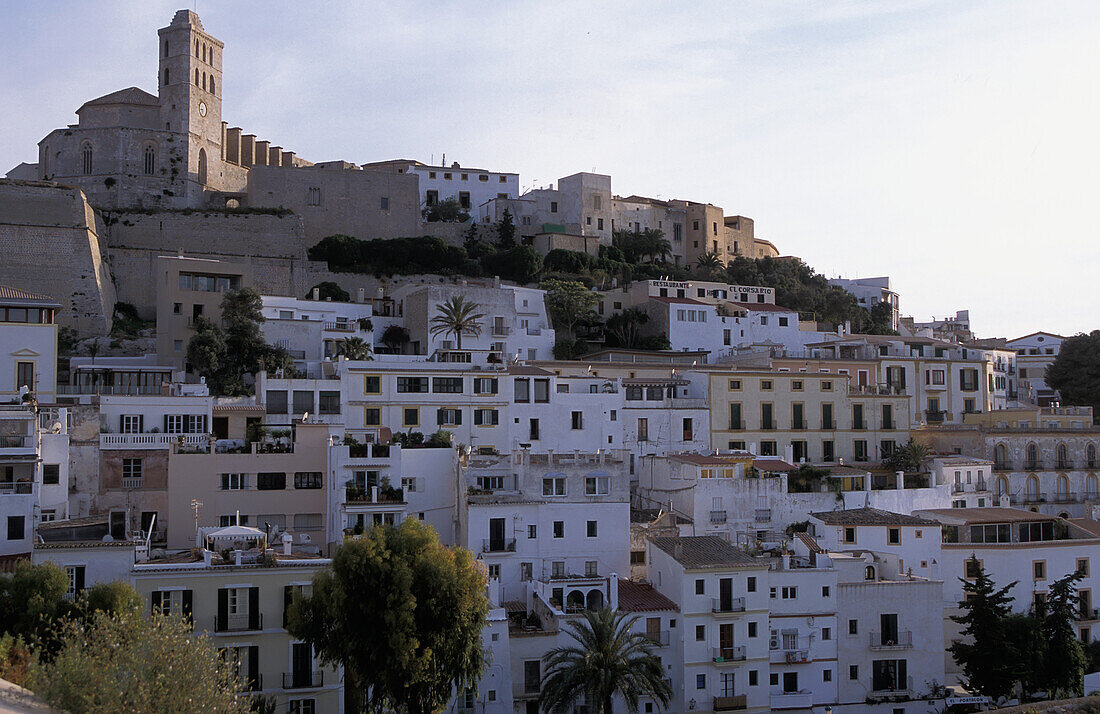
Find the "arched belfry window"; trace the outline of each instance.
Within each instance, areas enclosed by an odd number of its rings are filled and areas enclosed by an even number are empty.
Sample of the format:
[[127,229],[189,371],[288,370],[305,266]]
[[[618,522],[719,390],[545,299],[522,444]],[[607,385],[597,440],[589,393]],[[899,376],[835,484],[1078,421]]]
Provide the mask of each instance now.
[[204,148],[200,149],[198,161],[198,183],[205,185],[207,181],[207,156]]
[[209,92],[212,94],[216,94],[216,91],[214,77],[211,75],[209,79]]
[[203,72],[202,75],[202,87],[205,91],[207,87],[207,80],[205,72]]
[[143,153],[144,165],[144,175],[154,175],[156,162],[156,153],[155,148],[151,145],[146,145]]
[[198,58],[199,56],[199,52],[200,46],[199,41],[197,38],[195,41],[195,57]]
[[196,87],[200,86],[200,71],[196,67],[195,71],[195,75],[194,79],[195,85]]
[[169,53],[169,47],[168,42],[169,41],[165,40],[164,45],[164,56],[167,57]]
[[163,74],[163,83],[166,87],[169,83],[169,68],[165,67]]
[[81,147],[80,156],[81,154],[81,169],[83,174],[91,174],[93,169],[93,150],[90,143],[85,142]]

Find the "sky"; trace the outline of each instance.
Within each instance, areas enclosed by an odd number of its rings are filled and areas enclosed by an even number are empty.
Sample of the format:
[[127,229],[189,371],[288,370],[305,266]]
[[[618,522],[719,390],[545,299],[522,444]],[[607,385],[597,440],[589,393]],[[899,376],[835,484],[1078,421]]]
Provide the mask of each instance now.
[[450,2],[304,2],[225,0],[31,2],[0,0],[0,174],[37,156],[36,143],[53,129],[76,121],[75,110],[86,100],[132,85],[156,93],[157,32],[181,6],[198,11],[206,31],[224,42],[223,119],[313,161],[340,159],[357,163],[394,158],[450,163],[520,174],[521,187],[545,186],[579,170],[611,174],[613,192],[708,202],[754,219],[757,235],[830,277],[890,276],[904,313],[925,321],[967,309],[979,337],[1015,337],[1043,329],[1067,335],[1100,327],[1100,242],[1090,206],[1100,192],[1100,2],[934,1],[596,2],[589,0]]

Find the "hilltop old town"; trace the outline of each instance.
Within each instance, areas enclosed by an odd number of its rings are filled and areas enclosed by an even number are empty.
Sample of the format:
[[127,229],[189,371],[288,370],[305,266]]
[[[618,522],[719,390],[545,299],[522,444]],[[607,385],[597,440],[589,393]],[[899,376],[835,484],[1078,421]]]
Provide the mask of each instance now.
[[[143,621],[176,614],[232,668],[231,697],[258,711],[310,714],[361,710],[493,714],[564,712],[833,712],[915,714],[1085,691],[1100,636],[1100,579],[1100,436],[1091,405],[1072,401],[1051,370],[1072,338],[1049,332],[981,339],[966,310],[924,323],[904,314],[889,277],[827,279],[768,239],[768,227],[711,202],[615,194],[610,175],[579,172],[522,192],[519,173],[412,159],[312,162],[293,151],[294,136],[259,137],[223,116],[223,42],[190,10],[180,10],[155,34],[157,87],[126,87],[80,104],[75,123],[48,117],[34,162],[13,167],[0,182],[0,558],[8,584],[34,573],[64,573],[59,598],[75,608],[96,587],[120,583],[135,591]],[[342,658],[333,640],[361,638],[372,649],[409,617],[425,628],[462,608],[430,605],[428,594],[355,602],[398,584],[342,574],[341,555],[390,544],[394,559],[400,538],[422,538],[471,576],[473,670],[440,664],[453,632],[430,648],[413,638],[406,654],[443,672],[443,698],[413,700],[414,665]],[[610,618],[632,650],[622,684],[599,702],[592,684],[568,685],[561,652]],[[1013,673],[999,690],[981,670],[1009,650],[966,657],[991,642],[968,616],[977,601],[1004,621],[1001,648],[1015,627],[1051,644],[1034,673]],[[13,633],[13,596],[4,584],[0,620]],[[192,711],[222,711],[198,699]]]

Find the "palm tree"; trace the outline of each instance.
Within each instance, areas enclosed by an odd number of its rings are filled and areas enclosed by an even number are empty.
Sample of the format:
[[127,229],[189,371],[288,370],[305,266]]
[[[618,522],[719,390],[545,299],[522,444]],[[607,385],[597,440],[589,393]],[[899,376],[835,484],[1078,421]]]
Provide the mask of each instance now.
[[696,260],[696,266],[708,274],[712,274],[722,268],[722,263],[717,253],[711,252],[705,252]]
[[432,336],[449,334],[455,336],[458,349],[462,349],[462,335],[468,335],[478,337],[481,333],[481,321],[486,315],[475,312],[480,306],[460,295],[452,297],[437,307],[438,314],[431,318],[432,326],[429,331]]
[[337,354],[345,357],[350,360],[373,360],[373,349],[364,339],[357,337],[348,337],[340,340],[337,349]]
[[613,696],[618,695],[623,698],[631,714],[638,712],[638,699],[643,696],[651,697],[662,707],[667,707],[672,698],[672,689],[666,681],[660,660],[655,653],[653,643],[642,634],[632,629],[639,618],[607,609],[584,612],[584,620],[566,622],[577,645],[552,649],[545,657],[547,667],[539,700],[541,709],[548,714],[566,714],[583,695],[598,714],[612,714]]

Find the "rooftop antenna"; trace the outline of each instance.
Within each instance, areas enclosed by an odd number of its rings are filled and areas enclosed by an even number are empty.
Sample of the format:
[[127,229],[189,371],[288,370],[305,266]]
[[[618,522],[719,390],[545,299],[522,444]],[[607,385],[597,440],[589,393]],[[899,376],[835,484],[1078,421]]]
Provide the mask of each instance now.
[[197,535],[199,531],[199,512],[204,503],[200,500],[196,499],[192,499],[190,504],[194,515],[195,531]]

